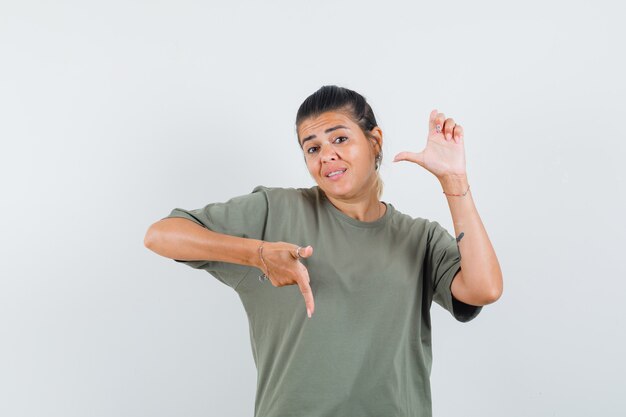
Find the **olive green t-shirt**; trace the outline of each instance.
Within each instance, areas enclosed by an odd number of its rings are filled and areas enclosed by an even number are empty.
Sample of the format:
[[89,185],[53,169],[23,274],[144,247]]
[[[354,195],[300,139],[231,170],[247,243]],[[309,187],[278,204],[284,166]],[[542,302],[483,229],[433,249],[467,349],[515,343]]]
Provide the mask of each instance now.
[[304,299],[297,285],[274,287],[270,282],[257,279],[262,271],[253,267],[215,261],[177,261],[198,269],[203,269],[237,292],[247,313],[253,355],[258,374],[254,417],[431,417],[430,375],[432,362],[430,309],[433,300],[450,312],[458,321],[466,322],[477,316],[483,307],[468,305],[453,298],[450,287],[455,274],[460,270],[460,256],[456,240],[438,222],[407,216],[385,201],[388,210],[374,222],[363,222],[347,216],[333,205],[318,186],[307,188],[284,188],[256,186],[251,193],[191,210],[174,208],[168,217],[183,217],[220,233],[272,242],[279,241],[313,247],[313,256],[300,260],[307,268],[315,301],[315,313],[308,319]]

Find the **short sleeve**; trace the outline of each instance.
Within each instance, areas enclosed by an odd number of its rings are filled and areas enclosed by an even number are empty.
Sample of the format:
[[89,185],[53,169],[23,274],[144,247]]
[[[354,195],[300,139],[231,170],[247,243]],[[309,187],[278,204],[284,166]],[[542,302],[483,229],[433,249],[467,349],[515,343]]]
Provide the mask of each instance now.
[[[171,218],[176,217],[185,218],[215,232],[239,237],[263,240],[267,221],[268,209],[267,188],[262,186],[256,186],[250,194],[234,197],[227,201],[210,203],[201,208],[188,210],[181,208],[174,208],[169,215],[163,218]],[[187,261],[174,259],[176,262],[183,263],[195,269],[203,269],[225,284],[234,289],[248,273],[257,269],[248,266],[218,261],[206,260],[195,260]]]
[[436,221],[429,222],[428,235],[428,245],[426,253],[426,262],[428,278],[431,280],[433,291],[433,300],[452,314],[458,321],[467,322],[476,317],[482,309],[482,306],[476,306],[468,304],[458,300],[452,295],[451,288],[452,282],[456,274],[461,268],[461,257],[456,239],[443,227]]

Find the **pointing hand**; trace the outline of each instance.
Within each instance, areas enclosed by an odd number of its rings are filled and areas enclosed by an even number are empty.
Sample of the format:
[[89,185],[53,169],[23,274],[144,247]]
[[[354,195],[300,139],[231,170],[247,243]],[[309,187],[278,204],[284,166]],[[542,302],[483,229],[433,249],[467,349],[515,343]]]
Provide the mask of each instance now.
[[[300,290],[304,297],[308,315],[310,319],[314,311],[314,300],[312,291],[310,285],[310,279],[307,268],[300,262],[297,251],[298,246],[290,243],[282,242],[264,242],[259,267],[269,279],[274,287],[278,287],[295,284],[299,286]],[[309,258],[313,253],[313,249],[311,245],[304,247],[300,247],[299,253],[301,258]]]

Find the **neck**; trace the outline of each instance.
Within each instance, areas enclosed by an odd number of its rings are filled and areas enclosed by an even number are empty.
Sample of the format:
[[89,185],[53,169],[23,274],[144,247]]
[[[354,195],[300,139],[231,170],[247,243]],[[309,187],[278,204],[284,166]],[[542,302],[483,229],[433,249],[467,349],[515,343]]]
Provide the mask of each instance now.
[[356,197],[348,199],[344,199],[331,196],[325,193],[325,194],[328,199],[335,207],[348,216],[360,221],[367,222],[372,222],[378,219],[384,215],[386,211],[386,205],[380,201],[375,194]]

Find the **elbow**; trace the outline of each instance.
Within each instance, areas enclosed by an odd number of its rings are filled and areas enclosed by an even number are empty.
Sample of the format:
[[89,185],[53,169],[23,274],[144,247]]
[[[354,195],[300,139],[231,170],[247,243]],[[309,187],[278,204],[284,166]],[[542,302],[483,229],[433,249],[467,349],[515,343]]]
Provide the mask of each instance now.
[[482,306],[494,303],[502,296],[502,288],[501,284],[489,287],[483,287],[482,289],[475,293],[474,297],[475,298],[468,303],[475,305]]
[[501,284],[498,286],[493,287],[490,291],[488,291],[485,295],[485,304],[490,304],[494,303],[501,298],[503,291],[502,285]]
[[490,304],[494,303],[501,297],[502,293],[501,291],[499,292],[495,291],[491,293],[490,294],[490,295],[486,297],[485,302],[485,304]]
[[[502,296],[503,290],[502,278],[501,275],[492,276],[488,279],[478,280],[475,279],[470,282],[474,283],[470,286],[468,286],[464,275],[458,284],[458,294],[464,298],[457,297],[459,300],[471,305],[482,306],[494,303]],[[453,280],[453,285],[457,281]]]
[[154,224],[149,227],[144,237],[144,246],[149,249],[154,250],[154,246],[157,240],[157,236],[158,232],[156,229]]
[[151,248],[152,243],[152,239],[153,239],[151,235],[147,232],[144,238],[144,246],[149,249]]

